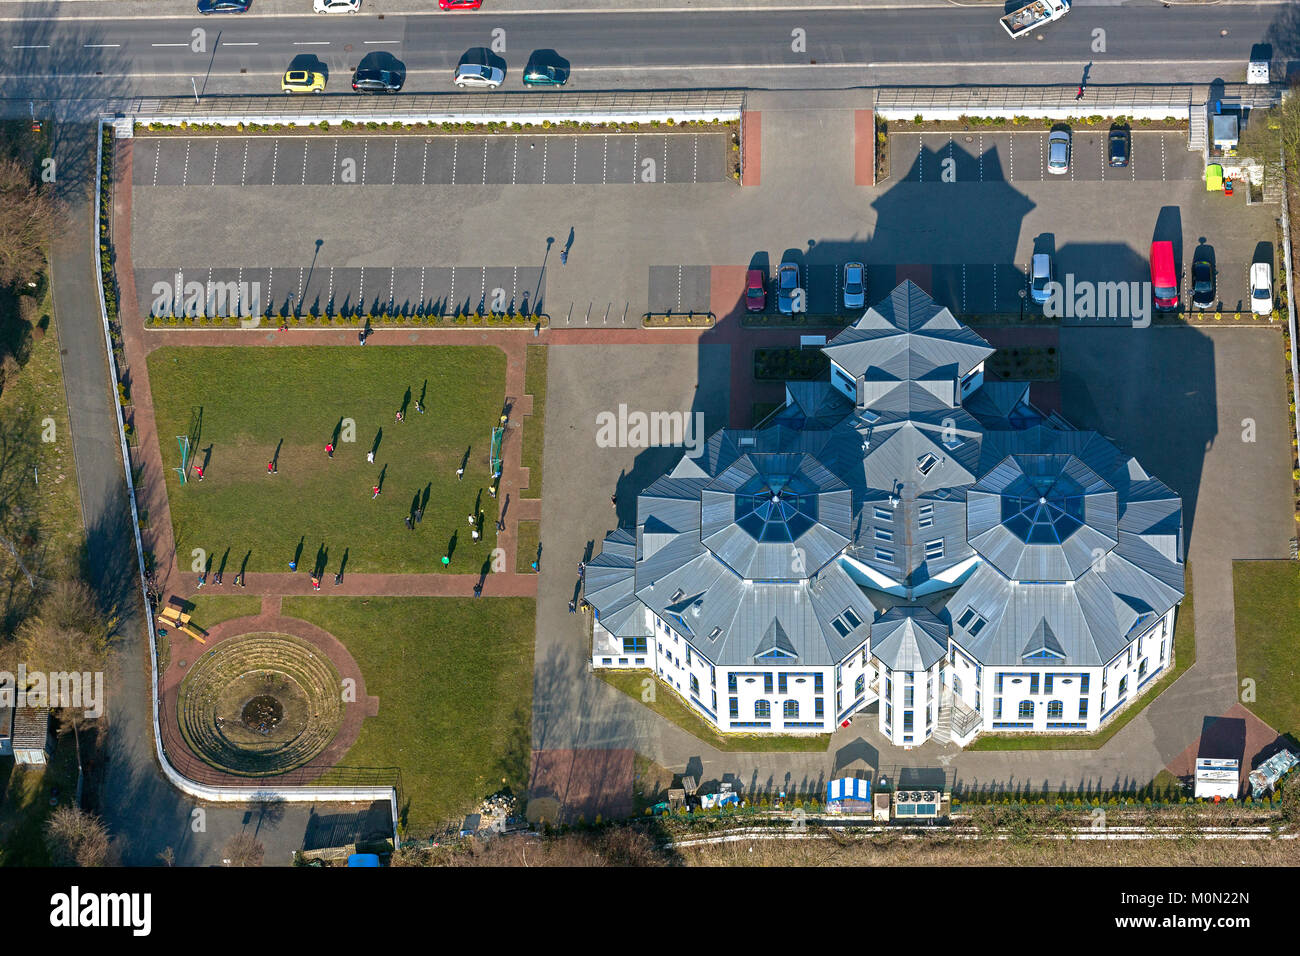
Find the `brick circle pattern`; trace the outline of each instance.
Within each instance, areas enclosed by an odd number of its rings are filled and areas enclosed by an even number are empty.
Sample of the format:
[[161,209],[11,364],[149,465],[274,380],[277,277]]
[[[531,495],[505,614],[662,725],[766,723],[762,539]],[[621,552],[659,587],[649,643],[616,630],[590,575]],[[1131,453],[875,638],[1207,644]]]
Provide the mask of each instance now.
[[[281,633],[256,633],[223,642],[195,663],[179,688],[177,707],[178,722],[187,746],[207,764],[226,773],[246,777],[270,777],[293,770],[317,757],[332,741],[344,720],[340,673],[326,655],[306,641]],[[277,698],[285,707],[285,719],[265,733],[241,724],[240,711],[246,699],[262,693]]]

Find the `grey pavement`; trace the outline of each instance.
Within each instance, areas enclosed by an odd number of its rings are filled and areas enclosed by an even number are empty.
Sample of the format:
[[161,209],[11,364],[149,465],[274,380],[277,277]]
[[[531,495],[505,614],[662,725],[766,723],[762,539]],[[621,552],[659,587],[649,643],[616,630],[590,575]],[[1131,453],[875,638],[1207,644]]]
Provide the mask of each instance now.
[[[139,595],[138,574],[108,363],[94,271],[93,197],[77,185],[62,191],[69,208],[70,229],[52,247],[51,274],[83,518],[86,529],[91,583],[105,601],[121,608],[117,685],[111,689],[96,767],[91,767],[88,805],[102,815],[127,865],[158,865],[157,854],[171,846],[178,866],[219,864],[221,845],[238,831],[253,830],[265,847],[267,863],[288,864],[292,851],[301,847],[317,808],[303,804],[255,808],[232,805],[209,806],[196,816],[197,803],[172,787],[161,775],[154,756],[146,621]],[[55,156],[66,175],[92,157],[89,174],[72,182],[94,183],[95,128],[75,125],[54,130]],[[345,812],[337,808],[324,808],[323,813]]]

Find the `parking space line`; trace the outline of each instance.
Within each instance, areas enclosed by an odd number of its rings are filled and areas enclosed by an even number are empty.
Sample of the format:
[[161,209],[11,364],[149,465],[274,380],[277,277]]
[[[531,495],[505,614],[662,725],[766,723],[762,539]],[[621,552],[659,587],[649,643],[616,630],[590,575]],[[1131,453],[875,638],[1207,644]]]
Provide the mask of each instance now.
[[923,137],[918,137],[918,155],[917,160],[918,182],[924,182],[923,175],[924,169],[923,162],[924,142]]
[[512,287],[510,304],[513,309],[514,303],[515,305],[517,290],[517,277],[518,269],[517,265],[513,267],[512,274]]
[[429,141],[426,139],[423,147],[421,181],[421,185],[425,185],[427,177],[427,156]]
[[[978,166],[978,181],[983,183],[983,160],[984,152],[982,148],[982,132],[978,134],[977,148]],[[963,311],[965,311],[964,304],[964,292],[963,295]],[[963,264],[963,277],[965,268]]]
[[395,303],[394,304],[395,294],[395,266],[390,267],[390,293],[388,301],[388,310],[391,312]]
[[162,144],[164,141],[160,140],[155,143],[155,168],[153,178],[153,185],[156,187],[159,170]]
[[325,304],[326,314],[332,314],[333,291],[334,285],[334,267],[330,267],[329,272],[329,279],[327,299]]
[[664,138],[663,158],[660,172],[661,174],[661,182],[668,183],[667,173],[668,143],[668,138],[666,135]]
[[967,300],[966,291],[967,287],[966,282],[966,264],[962,262],[961,271],[961,280],[962,284],[961,291],[961,295],[962,309],[963,313],[967,312]]
[[308,147],[309,140],[304,138],[303,163],[303,169],[301,185],[306,185],[307,175],[307,169]]
[[364,266],[361,267],[358,291],[357,307],[364,311]]
[[297,297],[298,309],[300,310],[302,306],[302,300],[304,292],[304,288],[305,268],[300,266],[300,270]]
[[638,147],[638,136],[634,133],[634,149],[632,169],[632,181],[635,185],[637,181],[637,169]]
[[361,184],[364,185],[365,181],[368,153],[368,139],[363,139],[363,159],[361,180]]
[[188,167],[188,162],[191,144],[192,140],[186,139],[186,148],[181,186],[185,186],[187,177]]
[[698,183],[698,134],[693,134],[693,164],[692,183]]
[[996,284],[997,276],[997,266],[995,262],[992,269],[992,292],[993,312],[997,311],[999,302],[997,294],[997,288]]
[[483,168],[482,185],[486,185],[488,167],[487,163],[488,155],[488,140],[485,136],[483,147]]
[[1046,137],[1044,134],[1040,134],[1039,152],[1040,164],[1040,180],[1045,179],[1045,158],[1044,154],[1046,149]]
[[275,186],[275,177],[278,158],[278,138],[274,140],[273,147],[273,162],[271,174],[271,180],[270,185]]
[[215,187],[217,168],[217,159],[219,151],[220,139],[214,141],[214,153],[212,170],[211,185]]
[[453,161],[451,171],[451,184],[455,185],[456,179],[456,172],[458,152],[458,145],[459,139],[458,137],[453,140]]
[[[451,266],[451,272],[449,301],[455,306],[456,301],[455,296],[455,266]],[[425,267],[421,267],[421,301],[424,302],[424,287]]]
[[486,265],[481,268],[481,294],[479,302],[480,305],[486,305]]
[[519,140],[518,134],[513,137],[514,141],[514,147],[512,161],[512,174],[511,185],[515,185],[517,180],[518,139]]
[[682,302],[683,272],[684,270],[684,266],[679,264],[678,275],[678,282],[677,305],[678,310],[680,311]]
[[577,181],[578,155],[578,139],[575,135],[574,141],[573,184],[576,185]]
[[399,139],[395,137],[394,141],[393,156],[393,168],[392,185],[397,185],[397,170],[398,148]]
[[274,299],[272,292],[273,275],[274,271],[273,267],[268,267],[267,289],[264,304],[264,309],[273,306]]
[[1166,167],[1165,144],[1165,135],[1162,133],[1160,137],[1161,149],[1161,161],[1162,181],[1166,181]]
[[602,180],[602,184],[607,184],[607,169],[608,135],[603,136],[603,157]]
[[1015,133],[1013,131],[1009,138],[1010,141],[1009,150],[1008,182],[1014,182],[1014,143],[1016,139]]
[[546,185],[547,156],[547,152],[549,137],[543,137],[543,153],[542,174],[541,183]]
[[333,162],[331,176],[331,184],[335,183],[337,179],[339,167],[338,160],[338,154],[339,142],[337,138],[334,141],[334,149]]

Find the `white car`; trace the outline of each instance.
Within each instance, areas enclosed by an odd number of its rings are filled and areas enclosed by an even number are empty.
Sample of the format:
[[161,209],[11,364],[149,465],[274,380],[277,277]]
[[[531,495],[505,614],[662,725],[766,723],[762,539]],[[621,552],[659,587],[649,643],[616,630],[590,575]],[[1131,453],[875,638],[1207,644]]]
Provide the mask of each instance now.
[[1032,256],[1031,263],[1031,278],[1030,291],[1033,301],[1038,304],[1046,304],[1050,298],[1049,284],[1054,280],[1054,272],[1051,257],[1044,253],[1037,253]]
[[454,75],[454,82],[457,87],[464,88],[468,86],[474,87],[495,88],[501,84],[504,78],[504,71],[498,68],[480,64],[461,64]]
[[865,304],[865,268],[862,262],[849,262],[844,265],[843,294],[844,308],[847,310],[863,308]]
[[1063,130],[1054,130],[1048,136],[1048,157],[1047,168],[1049,173],[1056,174],[1064,174],[1069,170],[1070,156],[1070,132]]
[[1266,262],[1258,262],[1251,265],[1250,272],[1250,291],[1252,312],[1257,315],[1270,316],[1273,310],[1273,296],[1271,286],[1271,264]]
[[321,14],[334,13],[358,13],[362,0],[314,0],[313,8],[315,13]]

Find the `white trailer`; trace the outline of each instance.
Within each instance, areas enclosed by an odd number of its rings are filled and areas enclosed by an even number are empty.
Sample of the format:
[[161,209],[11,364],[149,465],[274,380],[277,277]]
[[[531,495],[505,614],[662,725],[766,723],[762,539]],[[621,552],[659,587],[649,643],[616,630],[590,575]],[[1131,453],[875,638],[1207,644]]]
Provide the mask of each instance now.
[[1240,768],[1239,761],[1235,759],[1201,758],[1197,757],[1194,784],[1194,796],[1198,798],[1211,799],[1215,798],[1233,800],[1238,797],[1240,789]]
[[1034,1],[1000,18],[1001,24],[1012,38],[1017,38],[1066,15],[1070,9],[1068,0],[1032,0]]

